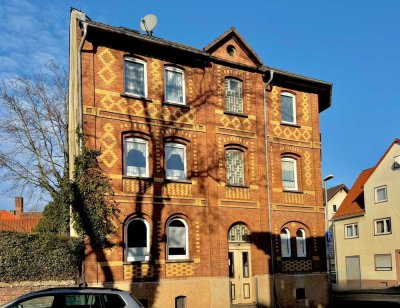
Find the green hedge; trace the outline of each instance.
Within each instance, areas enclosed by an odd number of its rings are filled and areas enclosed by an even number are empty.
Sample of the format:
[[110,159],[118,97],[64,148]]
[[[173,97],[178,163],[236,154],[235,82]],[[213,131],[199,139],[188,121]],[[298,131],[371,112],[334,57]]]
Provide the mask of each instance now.
[[49,234],[29,234],[10,232],[0,232],[0,281],[9,283],[23,281],[69,280],[77,280],[84,255],[84,243],[79,239],[71,238],[64,236]]

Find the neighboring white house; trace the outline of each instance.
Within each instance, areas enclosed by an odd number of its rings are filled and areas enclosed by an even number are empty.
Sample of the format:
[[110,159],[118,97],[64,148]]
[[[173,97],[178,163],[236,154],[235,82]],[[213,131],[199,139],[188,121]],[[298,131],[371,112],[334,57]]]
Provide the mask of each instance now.
[[340,207],[333,217],[336,252],[337,276],[339,289],[351,289],[376,288],[394,285],[400,283],[400,143],[400,139],[395,139],[375,167],[362,171]]

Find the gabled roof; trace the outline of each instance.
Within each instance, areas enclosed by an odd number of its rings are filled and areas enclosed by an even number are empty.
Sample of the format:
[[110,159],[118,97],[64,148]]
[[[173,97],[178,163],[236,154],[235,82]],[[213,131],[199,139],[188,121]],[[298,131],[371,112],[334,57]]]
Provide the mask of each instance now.
[[364,192],[363,187],[365,183],[369,178],[375,169],[375,167],[362,171],[355,182],[335,214],[332,218],[332,220],[338,220],[352,217],[361,216],[365,214],[365,209]]
[[27,217],[12,219],[4,219],[0,220],[0,231],[8,231],[21,232],[28,233],[33,232],[36,227],[38,224],[42,216],[32,215],[32,217]]
[[[328,201],[342,189],[344,189],[348,194],[349,190],[348,187],[344,184],[340,184],[333,187],[327,189],[327,197]],[[325,203],[325,191],[323,188],[323,195],[324,205]]]
[[14,215],[8,211],[4,210],[0,210],[0,220],[7,219],[14,219],[16,218],[15,215]]
[[204,49],[205,52],[211,53],[217,49],[224,43],[228,40],[232,38],[233,38],[239,43],[242,48],[242,49],[246,51],[248,55],[257,66],[261,66],[262,64],[262,60],[257,54],[249,45],[234,27],[231,27],[230,29],[221,35],[207,46]]

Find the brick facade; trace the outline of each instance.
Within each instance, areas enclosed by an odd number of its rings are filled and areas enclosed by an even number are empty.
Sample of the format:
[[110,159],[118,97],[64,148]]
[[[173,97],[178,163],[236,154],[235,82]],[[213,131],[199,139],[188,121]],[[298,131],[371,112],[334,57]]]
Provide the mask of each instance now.
[[[321,182],[319,115],[321,104],[318,93],[284,87],[285,82],[273,80],[265,93],[267,74],[257,56],[233,28],[202,51],[170,42],[84,20],[89,25],[81,53],[82,89],[82,126],[90,147],[101,150],[101,165],[111,180],[115,193],[115,199],[121,211],[117,224],[117,232],[112,238],[114,246],[99,252],[88,251],[85,263],[85,278],[88,284],[110,285],[133,290],[135,295],[155,307],[174,307],[175,296],[186,296],[187,307],[224,307],[231,303],[228,256],[230,248],[227,238],[230,228],[236,224],[244,224],[250,232],[250,302],[270,306],[273,299],[273,279],[270,258],[275,255],[273,266],[279,281],[289,280],[293,289],[304,287],[300,282],[305,280],[324,286],[326,282],[323,236],[324,228]],[[147,221],[151,245],[149,260],[127,262],[127,225],[134,217]],[[141,99],[125,94],[124,87],[124,57],[133,57],[146,63],[147,97]],[[127,138],[140,138],[148,144],[149,177],[133,177],[126,174],[127,159],[125,155]],[[172,217],[186,222],[188,233],[188,258],[184,260],[168,260],[167,226]],[[302,258],[280,258],[279,234],[284,225],[294,230],[300,226],[306,233],[307,255]],[[165,143],[173,141],[186,145],[186,181],[167,180],[165,173]],[[185,105],[165,103],[164,68],[170,64],[184,72],[185,92]],[[244,185],[236,186],[227,185],[226,152],[234,148],[244,154]],[[299,190],[295,192],[282,191],[281,168],[281,156],[288,153],[297,157]],[[243,114],[234,114],[225,111],[225,78],[232,78],[242,81]],[[280,94],[282,90],[291,91],[296,97],[298,126],[281,125]],[[326,305],[326,290],[315,292],[305,286],[307,298],[314,304]],[[76,32],[74,44],[79,45],[82,38],[81,23],[72,18],[71,29]],[[296,302],[292,289],[277,292],[276,302],[291,293],[288,307]],[[268,170],[266,163],[265,124],[267,125],[268,155]],[[264,123],[264,96],[267,104],[267,123]],[[235,48],[233,56],[226,53],[228,45]],[[269,225],[272,218],[272,242]],[[268,216],[270,204],[272,216]],[[273,243],[273,255],[269,245]]]

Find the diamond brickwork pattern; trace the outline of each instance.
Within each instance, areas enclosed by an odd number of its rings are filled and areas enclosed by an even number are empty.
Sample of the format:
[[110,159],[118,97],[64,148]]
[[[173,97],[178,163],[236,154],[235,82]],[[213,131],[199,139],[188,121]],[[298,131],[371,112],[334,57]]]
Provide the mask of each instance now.
[[114,135],[114,127],[109,123],[107,123],[103,128],[103,134],[101,134],[101,144],[102,154],[99,158],[100,161],[105,165],[110,168],[114,166],[118,159],[114,151],[114,150],[117,146],[117,141],[115,136]]
[[152,195],[153,193],[153,186],[151,182],[143,180],[133,179],[123,179],[123,191],[130,194],[134,194],[143,195],[147,194],[148,195]]
[[282,272],[307,272],[312,271],[312,260],[283,260],[282,263]]
[[191,189],[192,185],[190,184],[172,183],[168,183],[162,187],[162,194],[163,196],[176,197],[191,197],[192,195]]
[[180,277],[193,276],[194,274],[194,267],[192,263],[167,263],[166,266],[166,277],[169,278],[176,277]]
[[226,187],[226,197],[227,199],[244,200],[250,200],[250,189],[248,188],[230,187]]
[[98,73],[100,77],[105,84],[109,85],[115,80],[116,76],[112,69],[112,65],[116,62],[116,58],[108,48],[105,48],[99,52],[98,57],[102,65]]

